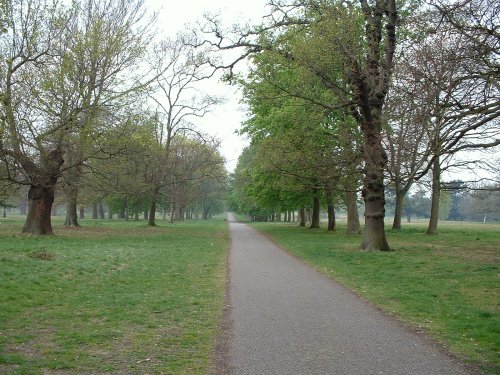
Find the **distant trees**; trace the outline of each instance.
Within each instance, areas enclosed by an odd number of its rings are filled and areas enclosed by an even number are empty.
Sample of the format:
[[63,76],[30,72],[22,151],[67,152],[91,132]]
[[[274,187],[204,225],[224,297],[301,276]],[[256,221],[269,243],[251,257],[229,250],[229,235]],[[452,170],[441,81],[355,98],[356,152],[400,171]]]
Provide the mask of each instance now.
[[[326,207],[333,207],[328,190],[344,185],[345,194],[358,191],[357,171],[364,172],[362,194],[365,204],[365,224],[362,248],[368,250],[388,250],[383,224],[385,208],[384,185],[389,184],[396,194],[396,207],[393,228],[400,229],[403,213],[412,213],[417,193],[404,200],[414,184],[432,174],[433,193],[428,234],[436,231],[443,172],[464,165],[456,156],[467,150],[495,147],[500,144],[498,120],[499,113],[498,60],[498,35],[495,25],[499,5],[487,0],[431,1],[425,7],[419,2],[373,1],[303,1],[291,2],[271,1],[269,20],[256,27],[237,30],[229,38],[216,19],[210,19],[206,31],[212,35],[205,43],[220,51],[244,48],[240,56],[228,63],[214,62],[215,67],[227,69],[232,75],[236,63],[247,56],[252,56],[253,69],[247,77],[241,78],[252,116],[242,129],[252,138],[251,150],[257,154],[241,170],[251,171],[244,176],[235,175],[235,187],[246,180],[247,188],[238,190],[252,197],[251,211],[275,210],[282,200],[283,192],[305,192],[298,181],[325,188]],[[336,176],[348,177],[349,189]],[[350,123],[355,123],[360,138],[356,138]],[[286,145],[300,154],[295,160]],[[342,125],[329,128],[332,122]],[[338,147],[347,140],[347,147]],[[426,197],[419,192],[422,202]]]
[[195,118],[202,118],[222,100],[214,95],[202,92],[199,86],[200,82],[209,77],[204,66],[207,58],[203,51],[195,49],[184,40],[185,36],[179,35],[177,39],[163,41],[156,46],[150,63],[156,75],[155,81],[151,87],[150,97],[155,102],[155,108],[152,115],[154,123],[155,145],[159,152],[151,162],[148,174],[148,181],[151,198],[151,205],[149,211],[149,225],[154,227],[157,201],[161,187],[172,174],[173,161],[171,156],[172,150],[172,144],[178,136],[197,133],[190,122]]

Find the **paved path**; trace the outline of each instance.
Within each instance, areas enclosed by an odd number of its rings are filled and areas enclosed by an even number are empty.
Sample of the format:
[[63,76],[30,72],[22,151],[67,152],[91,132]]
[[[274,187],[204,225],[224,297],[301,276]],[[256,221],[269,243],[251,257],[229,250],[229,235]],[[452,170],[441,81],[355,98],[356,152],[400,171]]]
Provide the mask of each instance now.
[[345,289],[305,265],[279,248],[266,238],[245,224],[235,222],[230,215],[230,229],[232,238],[230,283],[232,332],[229,347],[229,372],[234,375],[251,375],[360,374],[451,375],[468,374],[467,370],[442,352],[430,341],[389,318]]

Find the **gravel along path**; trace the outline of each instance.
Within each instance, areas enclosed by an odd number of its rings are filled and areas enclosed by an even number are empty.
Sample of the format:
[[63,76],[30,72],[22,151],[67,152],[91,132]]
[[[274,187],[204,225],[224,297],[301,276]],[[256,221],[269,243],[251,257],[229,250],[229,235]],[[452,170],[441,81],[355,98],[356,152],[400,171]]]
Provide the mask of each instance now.
[[340,374],[345,375],[358,374],[451,375],[470,374],[469,370],[423,335],[413,331],[362,300],[348,290],[315,271],[285,252],[267,238],[245,224],[238,223],[230,216],[230,229],[232,240],[230,270],[230,293],[231,309],[229,315],[231,320],[227,372],[234,375],[327,375]]

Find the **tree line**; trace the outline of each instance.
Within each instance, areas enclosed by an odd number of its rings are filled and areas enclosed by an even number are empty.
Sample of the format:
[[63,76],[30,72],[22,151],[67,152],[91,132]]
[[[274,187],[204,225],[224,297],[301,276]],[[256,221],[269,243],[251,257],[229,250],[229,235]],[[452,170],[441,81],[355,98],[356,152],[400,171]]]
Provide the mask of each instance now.
[[[228,78],[241,86],[250,114],[241,131],[251,139],[251,143],[241,156],[232,181],[232,205],[235,210],[256,215],[297,211],[301,219],[307,209],[311,209],[311,228],[318,227],[320,206],[328,207],[330,229],[334,228],[335,206],[343,206],[347,211],[348,233],[358,233],[360,228],[357,201],[360,192],[364,203],[364,224],[362,248],[366,250],[389,250],[384,227],[387,188],[394,192],[395,204],[393,229],[401,228],[405,198],[416,183],[430,185],[431,204],[428,234],[437,234],[440,198],[446,189],[443,175],[448,170],[488,168],[498,175],[498,160],[488,156],[468,158],[471,150],[497,150],[500,143],[499,42],[498,26],[500,10],[498,2],[487,0],[434,0],[422,1],[368,0],[351,1],[320,0],[316,1],[269,1],[270,12],[260,25],[227,29],[215,18],[209,19],[201,45],[209,46],[213,51],[240,50],[239,58],[212,64],[228,72]],[[248,74],[238,73],[234,68],[242,57],[249,57],[252,63]],[[481,189],[498,190],[499,182],[484,180]]]
[[0,183],[3,197],[11,195],[15,189],[27,190],[27,218],[22,231],[35,234],[52,234],[51,213],[56,192],[63,195],[66,203],[66,226],[78,226],[77,204],[85,200],[98,208],[106,201],[110,212],[122,205],[125,210],[146,211],[149,225],[155,226],[157,206],[169,206],[171,220],[193,215],[210,216],[215,209],[219,209],[227,176],[219,149],[219,141],[197,129],[192,120],[205,116],[221,99],[200,89],[199,84],[210,76],[203,64],[204,49],[190,47],[185,36],[161,40],[155,36],[156,15],[148,12],[143,0],[77,0],[65,3],[46,0],[5,0],[0,3]]

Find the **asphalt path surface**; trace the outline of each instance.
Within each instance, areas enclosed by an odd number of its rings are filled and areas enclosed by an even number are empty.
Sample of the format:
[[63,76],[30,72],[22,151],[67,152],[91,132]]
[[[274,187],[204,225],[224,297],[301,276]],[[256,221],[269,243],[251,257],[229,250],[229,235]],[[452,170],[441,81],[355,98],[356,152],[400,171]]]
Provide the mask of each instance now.
[[468,369],[423,335],[393,319],[364,301],[348,290],[315,271],[281,249],[267,238],[243,223],[238,223],[230,216],[230,229],[232,240],[230,260],[230,312],[231,328],[228,352],[227,371],[234,375],[247,375],[364,374],[458,375],[471,373]]

